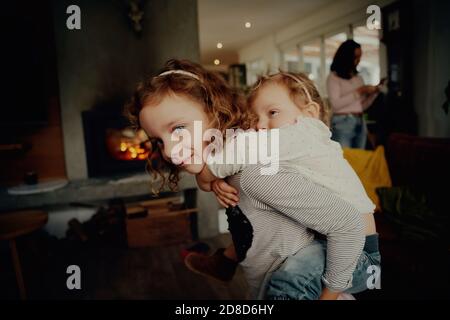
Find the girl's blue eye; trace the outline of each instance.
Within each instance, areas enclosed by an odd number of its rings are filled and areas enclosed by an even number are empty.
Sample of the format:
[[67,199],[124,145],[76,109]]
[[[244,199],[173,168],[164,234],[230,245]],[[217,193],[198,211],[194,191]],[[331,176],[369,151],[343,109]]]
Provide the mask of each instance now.
[[172,132],[181,133],[184,128],[185,130],[185,126],[183,125],[178,125],[180,126],[175,126],[172,130]]

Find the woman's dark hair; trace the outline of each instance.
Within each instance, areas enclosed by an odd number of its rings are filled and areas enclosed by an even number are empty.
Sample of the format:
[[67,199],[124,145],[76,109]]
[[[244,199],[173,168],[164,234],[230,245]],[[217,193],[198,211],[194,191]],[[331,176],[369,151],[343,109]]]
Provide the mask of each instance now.
[[355,75],[358,73],[354,64],[355,58],[355,50],[362,46],[353,40],[347,40],[342,43],[336,52],[331,65],[330,70],[335,72],[341,78],[347,79],[351,79]]

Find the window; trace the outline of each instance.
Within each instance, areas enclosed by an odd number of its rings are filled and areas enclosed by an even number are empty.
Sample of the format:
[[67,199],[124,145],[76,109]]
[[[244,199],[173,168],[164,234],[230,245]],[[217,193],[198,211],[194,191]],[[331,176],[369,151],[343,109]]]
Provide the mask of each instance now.
[[258,79],[258,77],[264,75],[265,71],[265,64],[263,59],[259,59],[246,64],[247,70],[246,69],[247,75],[247,85],[250,86],[254,84]]
[[283,56],[285,67],[285,69],[289,72],[298,72],[300,71],[299,64],[299,54],[297,46],[283,52]]
[[340,28],[330,35],[320,35],[310,41],[301,42],[294,46],[290,47],[286,50],[282,51],[282,69],[293,72],[303,72],[314,82],[321,95],[327,98],[326,79],[329,74],[331,65],[335,54],[340,45],[349,38],[352,33],[353,39],[361,45],[363,54],[360,62],[358,66],[358,70],[365,83],[374,85],[379,83],[380,77],[380,60],[379,53],[380,47],[379,34],[378,30],[370,30],[364,25],[355,24],[348,26],[348,32],[344,28]]
[[354,28],[353,33],[353,39],[361,45],[362,52],[362,56],[358,69],[359,73],[364,80],[365,84],[369,84],[374,85],[378,84],[380,80],[380,61],[379,52],[380,44],[378,30],[370,30],[364,26],[359,26]]
[[315,85],[319,87],[321,84],[321,42],[320,37],[310,42],[306,43],[302,46],[303,62],[303,72],[307,74],[310,79],[314,81]]

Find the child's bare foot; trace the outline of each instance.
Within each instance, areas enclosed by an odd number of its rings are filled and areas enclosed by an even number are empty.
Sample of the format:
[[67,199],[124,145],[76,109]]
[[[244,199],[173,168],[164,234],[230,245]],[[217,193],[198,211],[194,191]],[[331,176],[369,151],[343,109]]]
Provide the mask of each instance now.
[[228,258],[224,254],[225,249],[221,248],[216,251],[212,256],[208,256],[194,252],[187,255],[184,261],[187,268],[196,273],[218,280],[225,282],[231,281],[233,277],[237,267],[238,263]]
[[234,245],[232,244],[226,248],[223,252],[223,255],[229,259],[233,260],[233,261],[237,262],[238,260]]

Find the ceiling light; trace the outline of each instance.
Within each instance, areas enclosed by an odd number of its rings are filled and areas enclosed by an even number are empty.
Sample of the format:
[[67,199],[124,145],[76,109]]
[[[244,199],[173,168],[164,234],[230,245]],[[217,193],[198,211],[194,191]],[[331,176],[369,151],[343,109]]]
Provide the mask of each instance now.
[[219,59],[215,59],[214,62],[215,65],[219,65],[220,64],[220,60]]
[[217,46],[218,50],[219,49],[223,48],[223,44],[220,42],[218,42],[216,46]]
[[251,28],[251,23],[250,22],[246,22],[245,24],[245,28]]

